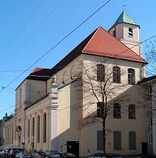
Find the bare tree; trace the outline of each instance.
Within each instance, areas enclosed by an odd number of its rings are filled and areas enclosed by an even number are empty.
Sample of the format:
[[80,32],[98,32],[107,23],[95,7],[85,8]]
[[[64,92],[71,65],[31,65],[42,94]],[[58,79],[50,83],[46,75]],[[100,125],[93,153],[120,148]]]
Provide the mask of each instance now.
[[150,41],[149,43],[148,41],[145,51],[145,57],[148,62],[147,69],[147,75],[151,75],[149,76],[154,75],[156,75],[156,41]]
[[[102,124],[103,136],[103,152],[106,153],[106,132],[110,129],[106,129],[106,118],[114,112],[116,113],[117,117],[121,117],[121,108],[123,109],[122,111],[127,110],[126,104],[122,104],[129,101],[129,97],[127,96],[129,96],[126,92],[128,84],[127,83],[121,83],[121,76],[125,76],[125,72],[121,70],[118,66],[113,66],[107,65],[107,66],[100,63],[96,65],[92,66],[86,65],[83,67],[83,73],[79,76],[81,76],[81,82],[83,89],[83,99],[84,101],[82,107],[86,114],[86,117],[80,121],[80,125],[82,129],[84,126],[91,125],[96,122],[100,122]],[[97,104],[97,110],[95,107]]]

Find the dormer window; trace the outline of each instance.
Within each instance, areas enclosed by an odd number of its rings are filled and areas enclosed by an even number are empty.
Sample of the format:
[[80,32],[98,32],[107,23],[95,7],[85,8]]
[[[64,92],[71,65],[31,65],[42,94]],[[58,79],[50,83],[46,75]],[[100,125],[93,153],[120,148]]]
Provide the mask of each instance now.
[[129,37],[133,37],[133,29],[131,28],[129,28],[128,33]]

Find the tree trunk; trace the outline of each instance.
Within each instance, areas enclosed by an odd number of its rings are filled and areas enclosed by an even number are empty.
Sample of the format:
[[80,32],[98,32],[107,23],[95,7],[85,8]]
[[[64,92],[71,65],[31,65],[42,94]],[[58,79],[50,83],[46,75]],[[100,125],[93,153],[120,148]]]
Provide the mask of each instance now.
[[103,128],[103,151],[105,155],[106,152],[106,135],[105,130],[106,118],[103,117],[103,124],[102,122]]

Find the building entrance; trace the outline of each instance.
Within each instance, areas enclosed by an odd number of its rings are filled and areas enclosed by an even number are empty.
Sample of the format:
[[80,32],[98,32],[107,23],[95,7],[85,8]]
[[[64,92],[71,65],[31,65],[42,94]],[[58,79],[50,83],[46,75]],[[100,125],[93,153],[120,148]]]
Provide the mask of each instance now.
[[143,142],[142,145],[142,153],[143,155],[147,155],[148,153],[148,143],[147,142]]
[[79,157],[79,142],[77,141],[67,141],[67,152],[69,152],[73,154],[74,154],[74,155]]

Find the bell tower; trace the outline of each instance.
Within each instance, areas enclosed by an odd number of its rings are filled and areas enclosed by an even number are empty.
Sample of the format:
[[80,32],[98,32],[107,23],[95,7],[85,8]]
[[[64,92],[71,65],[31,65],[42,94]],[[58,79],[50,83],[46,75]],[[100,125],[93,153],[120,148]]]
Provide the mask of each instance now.
[[139,34],[140,26],[134,22],[134,20],[130,17],[128,15],[125,11],[123,11],[118,18],[111,28],[107,31],[123,43],[128,47],[132,49],[136,54],[141,55],[141,47],[139,39]]

